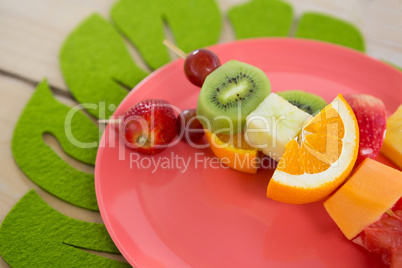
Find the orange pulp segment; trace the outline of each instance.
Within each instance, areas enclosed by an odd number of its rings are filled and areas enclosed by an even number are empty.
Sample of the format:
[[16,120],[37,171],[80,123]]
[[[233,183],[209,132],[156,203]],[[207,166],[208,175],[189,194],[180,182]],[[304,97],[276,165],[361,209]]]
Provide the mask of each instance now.
[[212,151],[220,160],[224,164],[236,170],[247,173],[254,174],[256,173],[260,163],[258,150],[255,149],[249,146],[245,140],[244,141],[243,133],[236,134],[232,138],[228,135],[215,134],[206,130],[205,131],[205,135]]
[[286,146],[285,152],[280,160],[276,169],[267,187],[267,197],[281,202],[297,204],[309,203],[321,200],[328,196],[332,192],[347,178],[353,167],[357,157],[359,140],[358,141],[359,133],[357,121],[352,110],[341,94],[304,126],[299,137],[289,142]]

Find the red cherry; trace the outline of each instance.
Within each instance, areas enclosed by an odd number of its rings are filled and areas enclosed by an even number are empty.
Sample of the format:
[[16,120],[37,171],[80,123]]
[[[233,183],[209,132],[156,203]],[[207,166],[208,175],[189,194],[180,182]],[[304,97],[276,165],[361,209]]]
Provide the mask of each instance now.
[[177,119],[177,124],[178,136],[182,135],[181,139],[188,142],[190,141],[194,143],[195,142],[199,140],[204,136],[204,132],[202,124],[199,121],[196,117],[196,109],[188,109],[183,111],[179,114],[179,115]]
[[198,49],[193,51],[188,54],[184,63],[184,70],[186,75],[190,82],[199,87],[203,87],[202,86],[207,76],[213,71],[221,65],[219,59],[217,55],[211,51],[206,49]]

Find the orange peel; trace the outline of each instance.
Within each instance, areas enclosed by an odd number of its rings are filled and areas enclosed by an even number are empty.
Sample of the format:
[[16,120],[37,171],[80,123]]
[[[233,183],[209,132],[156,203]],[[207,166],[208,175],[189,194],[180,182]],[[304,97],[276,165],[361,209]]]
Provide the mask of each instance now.
[[227,135],[216,134],[209,131],[205,130],[205,135],[211,149],[215,155],[215,156],[219,158],[222,163],[236,170],[247,173],[251,174],[255,174],[257,172],[260,162],[260,154],[258,150],[251,147],[246,143],[243,137],[243,133],[235,135],[231,138]]
[[358,124],[354,114],[351,108],[342,96],[338,94],[337,98],[327,106],[303,127],[300,135],[295,139],[290,141],[286,146],[285,152],[280,160],[276,169],[267,187],[267,197],[282,202],[296,204],[300,204],[313,202],[321,200],[326,197],[342,184],[351,172],[357,158],[359,141],[359,133]]

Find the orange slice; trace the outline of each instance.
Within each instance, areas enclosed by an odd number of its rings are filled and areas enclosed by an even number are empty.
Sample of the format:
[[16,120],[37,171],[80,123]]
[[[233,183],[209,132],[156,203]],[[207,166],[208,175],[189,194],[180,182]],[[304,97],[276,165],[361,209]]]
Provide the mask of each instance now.
[[298,138],[290,141],[286,146],[285,152],[280,160],[276,169],[268,185],[267,192],[267,197],[279,201],[287,203],[300,204],[313,202],[321,200],[327,196],[337,188],[347,177],[351,171],[357,158],[359,139],[359,131],[357,121],[352,110],[341,94],[310,121],[304,126],[301,133]]
[[258,150],[251,147],[245,141],[242,133],[235,135],[231,139],[229,135],[215,134],[206,130],[205,131],[205,135],[207,139],[211,149],[215,155],[219,158],[222,163],[236,170],[247,173],[255,174],[260,164]]
[[363,161],[353,173],[349,180],[338,190],[324,202],[324,206],[328,213],[348,239],[352,239],[366,227],[380,219],[384,213],[394,205],[402,196],[402,172],[380,163],[374,160],[368,158]]

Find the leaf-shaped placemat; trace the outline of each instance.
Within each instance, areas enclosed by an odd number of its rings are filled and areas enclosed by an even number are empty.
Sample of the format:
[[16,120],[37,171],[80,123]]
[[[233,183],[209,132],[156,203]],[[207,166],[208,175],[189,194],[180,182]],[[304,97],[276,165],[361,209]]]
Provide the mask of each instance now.
[[285,2],[278,0],[253,0],[253,1],[240,5],[234,7],[229,10],[228,15],[236,34],[237,39],[258,37],[281,36],[288,36],[293,22],[293,10],[291,5]]
[[63,45],[60,54],[60,65],[64,78],[72,93],[78,102],[85,104],[94,104],[86,110],[98,118],[108,118],[113,112],[115,108],[127,94],[127,90],[122,87],[123,85],[130,89],[132,88],[148,74],[138,67],[133,61],[122,39],[112,26],[97,14],[93,14],[82,23],[68,36]]
[[[237,38],[268,37],[271,36],[288,36],[290,31],[293,19],[293,15],[292,6],[280,0],[253,0],[247,3],[236,6],[230,9],[228,13],[231,22],[235,31]],[[313,12],[306,12],[300,19],[297,26],[295,37],[306,38],[325,41],[349,47],[364,52],[365,50],[365,42],[363,37],[359,30],[349,22],[324,14]]]
[[176,43],[183,51],[188,52],[200,48],[214,44],[218,41],[221,29],[221,14],[215,1],[209,0],[175,1],[163,0],[119,0],[112,9],[111,15],[116,24],[139,50],[147,63],[153,70],[170,61],[166,47],[161,43],[165,39],[164,28],[164,20],[166,20],[174,36]]
[[359,30],[353,25],[343,20],[325,14],[310,12],[306,12],[308,13],[304,13],[300,19],[296,32],[296,37],[299,37],[313,39],[329,42],[345,46],[364,52],[365,50],[365,44],[364,39]]
[[18,202],[8,214],[2,224],[0,230],[0,254],[9,265],[13,267],[115,267],[130,267],[130,265],[87,252],[79,248],[89,249],[104,252],[119,253],[107,232],[106,228],[101,224],[85,222],[70,218],[58,212],[46,204],[37,194],[34,190],[31,190]]
[[73,168],[62,159],[45,143],[43,135],[47,133],[54,135],[65,152],[72,157],[84,163],[94,164],[97,150],[97,144],[99,137],[99,129],[93,122],[80,111],[73,110],[54,98],[45,80],[37,86],[33,95],[24,109],[18,121],[13,134],[12,143],[12,152],[15,160],[21,169],[31,180],[50,193],[65,201],[81,207],[93,210],[98,210],[94,185],[94,176]]

